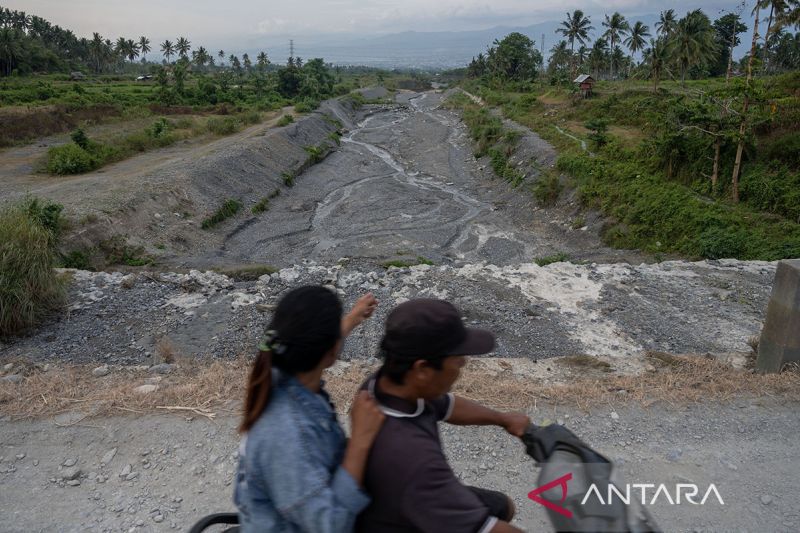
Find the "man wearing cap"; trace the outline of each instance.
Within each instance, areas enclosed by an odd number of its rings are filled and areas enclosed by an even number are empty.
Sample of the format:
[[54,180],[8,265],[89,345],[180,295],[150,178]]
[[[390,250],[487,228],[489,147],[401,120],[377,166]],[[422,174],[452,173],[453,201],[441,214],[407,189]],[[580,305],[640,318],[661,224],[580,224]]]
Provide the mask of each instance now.
[[469,355],[490,353],[494,346],[494,336],[489,331],[465,327],[457,309],[446,301],[431,299],[414,299],[399,305],[389,314],[381,346],[384,358],[383,367],[363,385],[377,400],[381,409],[387,416],[370,452],[365,475],[365,488],[372,498],[372,502],[358,519],[357,531],[374,533],[405,532],[467,533],[486,532],[501,533],[521,531],[508,523],[514,515],[513,502],[500,492],[462,485],[451,470],[442,448],[437,425],[439,420],[458,425],[497,425],[519,438],[531,422],[525,414],[499,412],[449,393]]

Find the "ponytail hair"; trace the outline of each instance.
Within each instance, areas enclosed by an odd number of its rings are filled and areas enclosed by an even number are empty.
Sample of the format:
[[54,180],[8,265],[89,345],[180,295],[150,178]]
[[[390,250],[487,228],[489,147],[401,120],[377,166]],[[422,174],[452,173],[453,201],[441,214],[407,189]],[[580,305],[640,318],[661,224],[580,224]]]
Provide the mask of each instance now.
[[252,428],[269,404],[272,385],[272,367],[278,368],[283,374],[292,375],[313,370],[341,338],[342,305],[337,296],[330,290],[317,286],[304,286],[292,290],[284,296],[278,304],[250,373],[245,396],[243,420],[238,430],[243,433]]

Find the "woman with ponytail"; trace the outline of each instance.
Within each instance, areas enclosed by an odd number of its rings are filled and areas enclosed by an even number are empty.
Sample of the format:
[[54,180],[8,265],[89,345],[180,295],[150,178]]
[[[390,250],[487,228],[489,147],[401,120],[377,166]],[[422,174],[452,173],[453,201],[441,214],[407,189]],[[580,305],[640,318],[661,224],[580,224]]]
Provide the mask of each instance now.
[[351,436],[348,442],[336,416],[335,409],[324,389],[322,371],[335,363],[346,336],[357,326],[372,315],[377,303],[371,293],[361,297],[350,312],[342,318],[342,305],[334,293],[322,287],[306,286],[292,290],[279,302],[249,377],[241,427],[240,458],[234,498],[238,508],[242,532],[327,532],[352,531],[356,517],[370,502],[363,490],[363,474],[370,447],[385,418],[373,399],[364,390],[355,398],[351,412]]

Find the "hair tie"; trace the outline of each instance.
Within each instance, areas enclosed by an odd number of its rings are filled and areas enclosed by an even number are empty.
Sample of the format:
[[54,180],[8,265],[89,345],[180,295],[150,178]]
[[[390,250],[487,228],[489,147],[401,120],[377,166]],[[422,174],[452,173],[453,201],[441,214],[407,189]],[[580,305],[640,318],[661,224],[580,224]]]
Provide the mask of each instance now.
[[280,356],[287,352],[288,346],[284,344],[278,336],[278,332],[275,330],[268,330],[258,347],[259,351],[268,351],[276,355]]

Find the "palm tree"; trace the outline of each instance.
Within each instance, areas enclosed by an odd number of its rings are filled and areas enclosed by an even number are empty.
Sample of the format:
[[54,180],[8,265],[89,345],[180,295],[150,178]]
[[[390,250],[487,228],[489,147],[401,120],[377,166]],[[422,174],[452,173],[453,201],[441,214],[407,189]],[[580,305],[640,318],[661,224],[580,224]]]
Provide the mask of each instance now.
[[604,38],[600,38],[595,41],[587,59],[590,69],[594,72],[595,78],[599,78],[599,73],[604,69],[607,62],[608,47],[608,43]]
[[126,55],[128,59],[132,62],[139,56],[139,46],[136,42],[130,39],[126,41]]
[[767,28],[764,37],[764,44],[762,56],[762,61],[764,64],[765,73],[767,69],[769,42],[770,33],[773,28],[773,15],[776,10],[780,15],[786,11],[788,6],[786,0],[760,0],[757,1],[752,13],[755,14],[756,9],[765,9],[769,6],[770,10]]
[[147,62],[146,61],[146,54],[151,51],[150,44],[150,40],[144,36],[140,36],[138,44],[139,48],[143,57],[143,61]]
[[659,35],[664,37],[669,38],[675,30],[677,22],[674,9],[669,9],[660,13],[660,19],[658,23],[656,23],[656,28]]
[[191,48],[191,43],[184,37],[179,37],[175,45],[175,48],[179,55],[184,58],[187,57],[189,52]]
[[[119,37],[114,45],[114,50],[118,58],[121,58],[123,65],[128,53],[128,41],[123,37]],[[117,62],[119,65],[119,60]]]
[[267,55],[264,51],[261,51],[257,56],[257,64],[259,68],[259,69],[263,71],[268,66],[269,62]]
[[668,72],[668,65],[670,61],[670,56],[665,36],[656,40],[650,39],[650,47],[644,53],[643,63],[648,67],[651,79],[653,80],[653,87],[655,93],[658,89],[658,84],[663,73]]
[[0,32],[0,61],[5,67],[4,72],[7,77],[12,73],[14,65],[22,51],[19,44],[20,40],[17,30],[14,30],[8,27],[4,27]]
[[210,58],[208,53],[205,48],[201,46],[197,50],[192,53],[193,59],[196,64],[201,67],[205,66],[208,62]]
[[220,60],[221,65],[224,65],[225,53],[222,49],[218,51],[217,55]]
[[552,73],[556,73],[565,69],[571,62],[572,58],[572,54],[567,48],[567,41],[562,40],[554,46],[550,51],[550,56],[548,66],[548,70]]
[[169,40],[165,40],[161,45],[161,51],[166,59],[167,63],[170,63],[170,59],[175,53],[175,49],[173,43]]
[[571,15],[567,12],[567,19],[561,22],[562,27],[555,31],[562,34],[569,40],[571,47],[571,53],[570,60],[572,64],[572,73],[574,76],[575,71],[574,62],[574,46],[576,39],[581,45],[585,45],[588,38],[588,32],[592,30],[591,22],[589,18],[584,16],[584,13],[580,10],[575,10]]
[[630,49],[634,56],[639,50],[643,50],[646,43],[645,38],[650,36],[649,30],[648,26],[639,21],[637,21],[631,29],[628,37],[624,40],[624,44]]
[[672,40],[672,52],[680,67],[681,73],[681,83],[685,88],[685,75],[690,65],[703,64],[713,57],[717,50],[717,46],[714,30],[708,18],[700,9],[696,9],[678,21]]
[[94,31],[92,40],[89,43],[89,55],[92,61],[94,67],[95,73],[99,73],[105,56],[105,45],[102,36],[98,33]]
[[[607,14],[602,25],[607,28],[602,37],[609,39],[612,52],[616,49],[615,45],[624,35],[628,33],[630,29],[629,25],[624,16],[618,12],[614,12],[610,18]],[[611,77],[614,78],[614,62],[612,58],[611,69]]]
[[800,0],[786,0],[786,9],[778,14],[775,21],[782,27],[790,27],[792,26],[796,28],[800,27]]
[[250,72],[252,64],[248,54],[244,53],[242,57],[243,66],[244,66],[246,72]]

